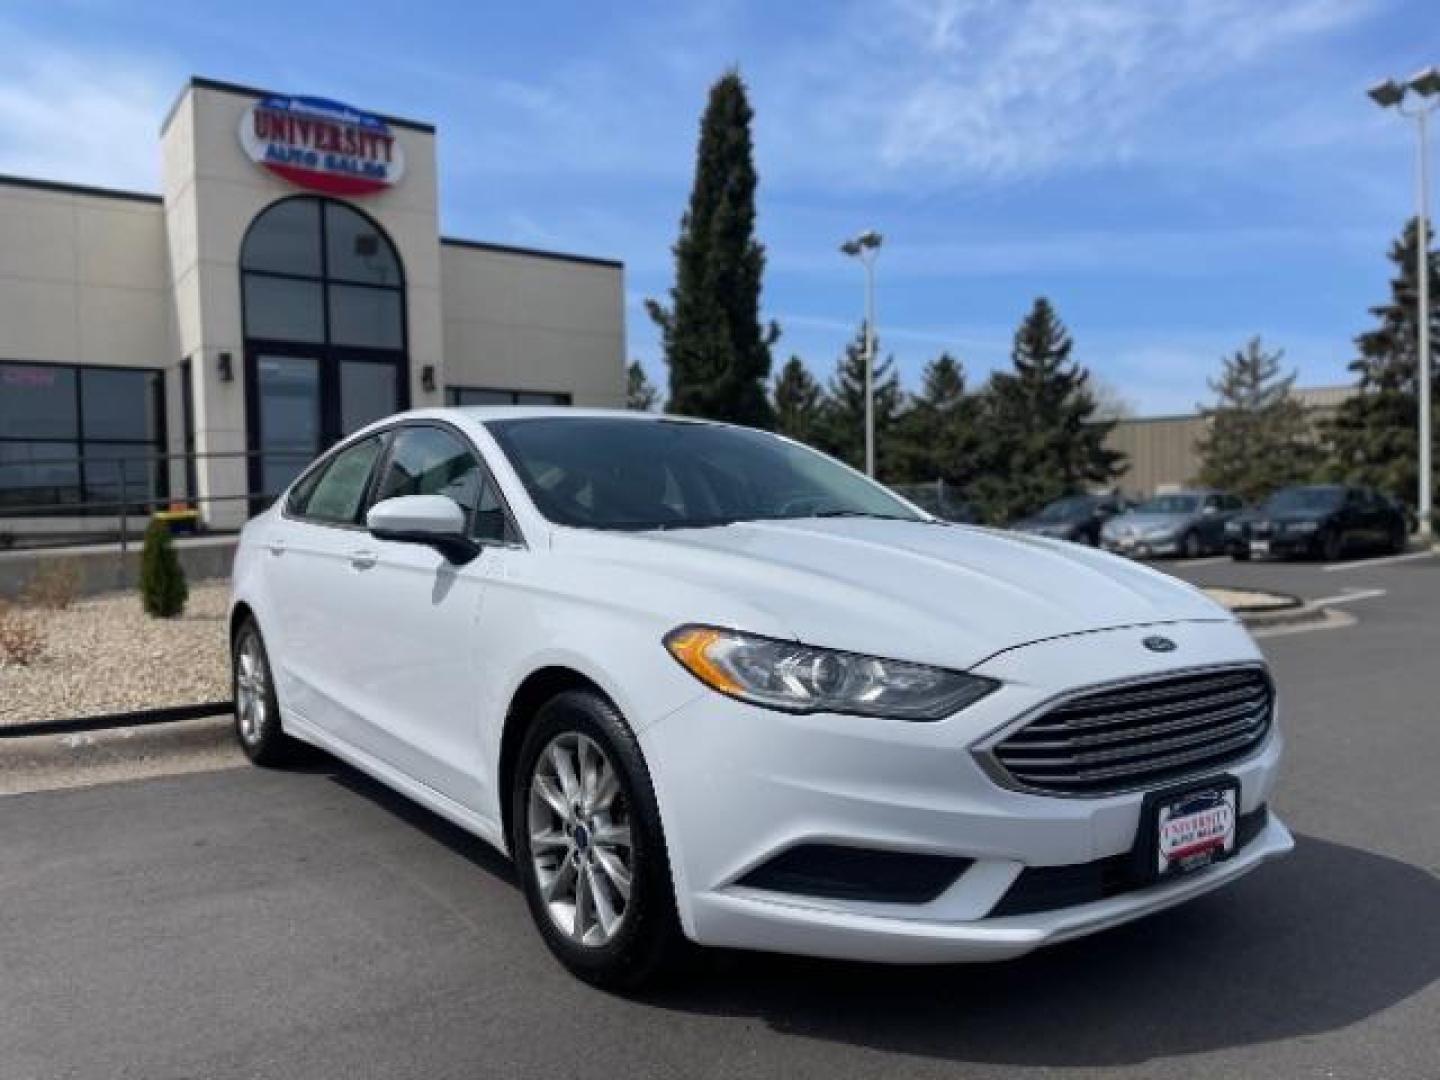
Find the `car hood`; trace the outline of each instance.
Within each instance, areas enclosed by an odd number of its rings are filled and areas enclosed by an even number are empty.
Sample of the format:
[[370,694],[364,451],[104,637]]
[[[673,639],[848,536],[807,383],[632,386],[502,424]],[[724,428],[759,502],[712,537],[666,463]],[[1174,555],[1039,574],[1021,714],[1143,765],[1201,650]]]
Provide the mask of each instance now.
[[976,527],[868,519],[802,520],[634,534],[563,530],[554,546],[569,546],[577,556],[633,571],[633,588],[642,589],[678,621],[720,621],[739,629],[793,637],[806,643],[948,666],[971,666],[996,653],[1037,640],[1123,626],[1197,620],[1232,620],[1232,616],[1190,585],[1130,561],[1056,541]]

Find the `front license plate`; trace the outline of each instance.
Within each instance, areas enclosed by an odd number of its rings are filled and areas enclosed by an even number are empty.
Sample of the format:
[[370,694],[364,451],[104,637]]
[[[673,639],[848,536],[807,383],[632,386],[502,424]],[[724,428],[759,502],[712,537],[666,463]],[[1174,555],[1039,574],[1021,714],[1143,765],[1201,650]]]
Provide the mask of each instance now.
[[1198,786],[1178,795],[1163,798],[1156,803],[1154,822],[1155,833],[1153,873],[1160,878],[1196,871],[1230,856],[1235,851],[1238,798],[1238,784],[1227,778],[1212,785]]
[[1270,544],[1268,540],[1252,540],[1250,544],[1250,548],[1252,555],[1268,555],[1270,552]]

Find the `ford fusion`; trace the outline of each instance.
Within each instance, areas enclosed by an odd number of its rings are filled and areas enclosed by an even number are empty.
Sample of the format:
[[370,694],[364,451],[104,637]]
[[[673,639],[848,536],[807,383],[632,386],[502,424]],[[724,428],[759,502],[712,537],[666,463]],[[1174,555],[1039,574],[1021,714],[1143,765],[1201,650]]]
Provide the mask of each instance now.
[[940,522],[840,463],[777,436],[716,423],[576,410],[472,409],[407,412],[355,433],[318,460],[243,531],[236,562],[231,626],[238,739],[258,765],[283,763],[302,742],[325,748],[509,854],[540,935],[566,967],[598,985],[637,986],[694,943],[883,962],[1002,960],[1159,911],[1230,882],[1293,846],[1286,828],[1267,808],[1281,752],[1273,684],[1253,641],[1230,614],[1187,585],[1130,561],[1056,540]]

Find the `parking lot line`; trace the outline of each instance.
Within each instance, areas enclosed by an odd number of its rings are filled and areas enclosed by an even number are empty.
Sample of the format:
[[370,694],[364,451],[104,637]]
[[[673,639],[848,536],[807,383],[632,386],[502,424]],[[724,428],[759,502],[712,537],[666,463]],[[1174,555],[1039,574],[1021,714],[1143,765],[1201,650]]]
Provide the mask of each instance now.
[[1388,590],[1379,588],[1371,589],[1356,589],[1348,590],[1344,593],[1311,601],[1314,606],[1323,606],[1339,604],[1374,598],[1386,595]]
[[1179,567],[1194,567],[1208,565],[1228,561],[1231,557],[1227,555],[1216,555],[1210,556],[1178,561],[1175,565]]
[[1327,572],[1332,572],[1359,569],[1388,564],[1417,560],[1434,557],[1435,553],[1431,551],[1421,551],[1356,561],[1332,563],[1324,565],[1321,569]]

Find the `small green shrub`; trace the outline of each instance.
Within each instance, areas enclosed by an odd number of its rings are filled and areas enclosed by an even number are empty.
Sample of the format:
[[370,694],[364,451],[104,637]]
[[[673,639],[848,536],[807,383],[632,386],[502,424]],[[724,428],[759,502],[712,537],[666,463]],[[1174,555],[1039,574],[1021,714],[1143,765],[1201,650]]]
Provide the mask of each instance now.
[[139,586],[144,610],[151,616],[168,618],[180,615],[183,611],[188,595],[188,587],[168,527],[164,522],[152,520],[145,533],[142,554]]

